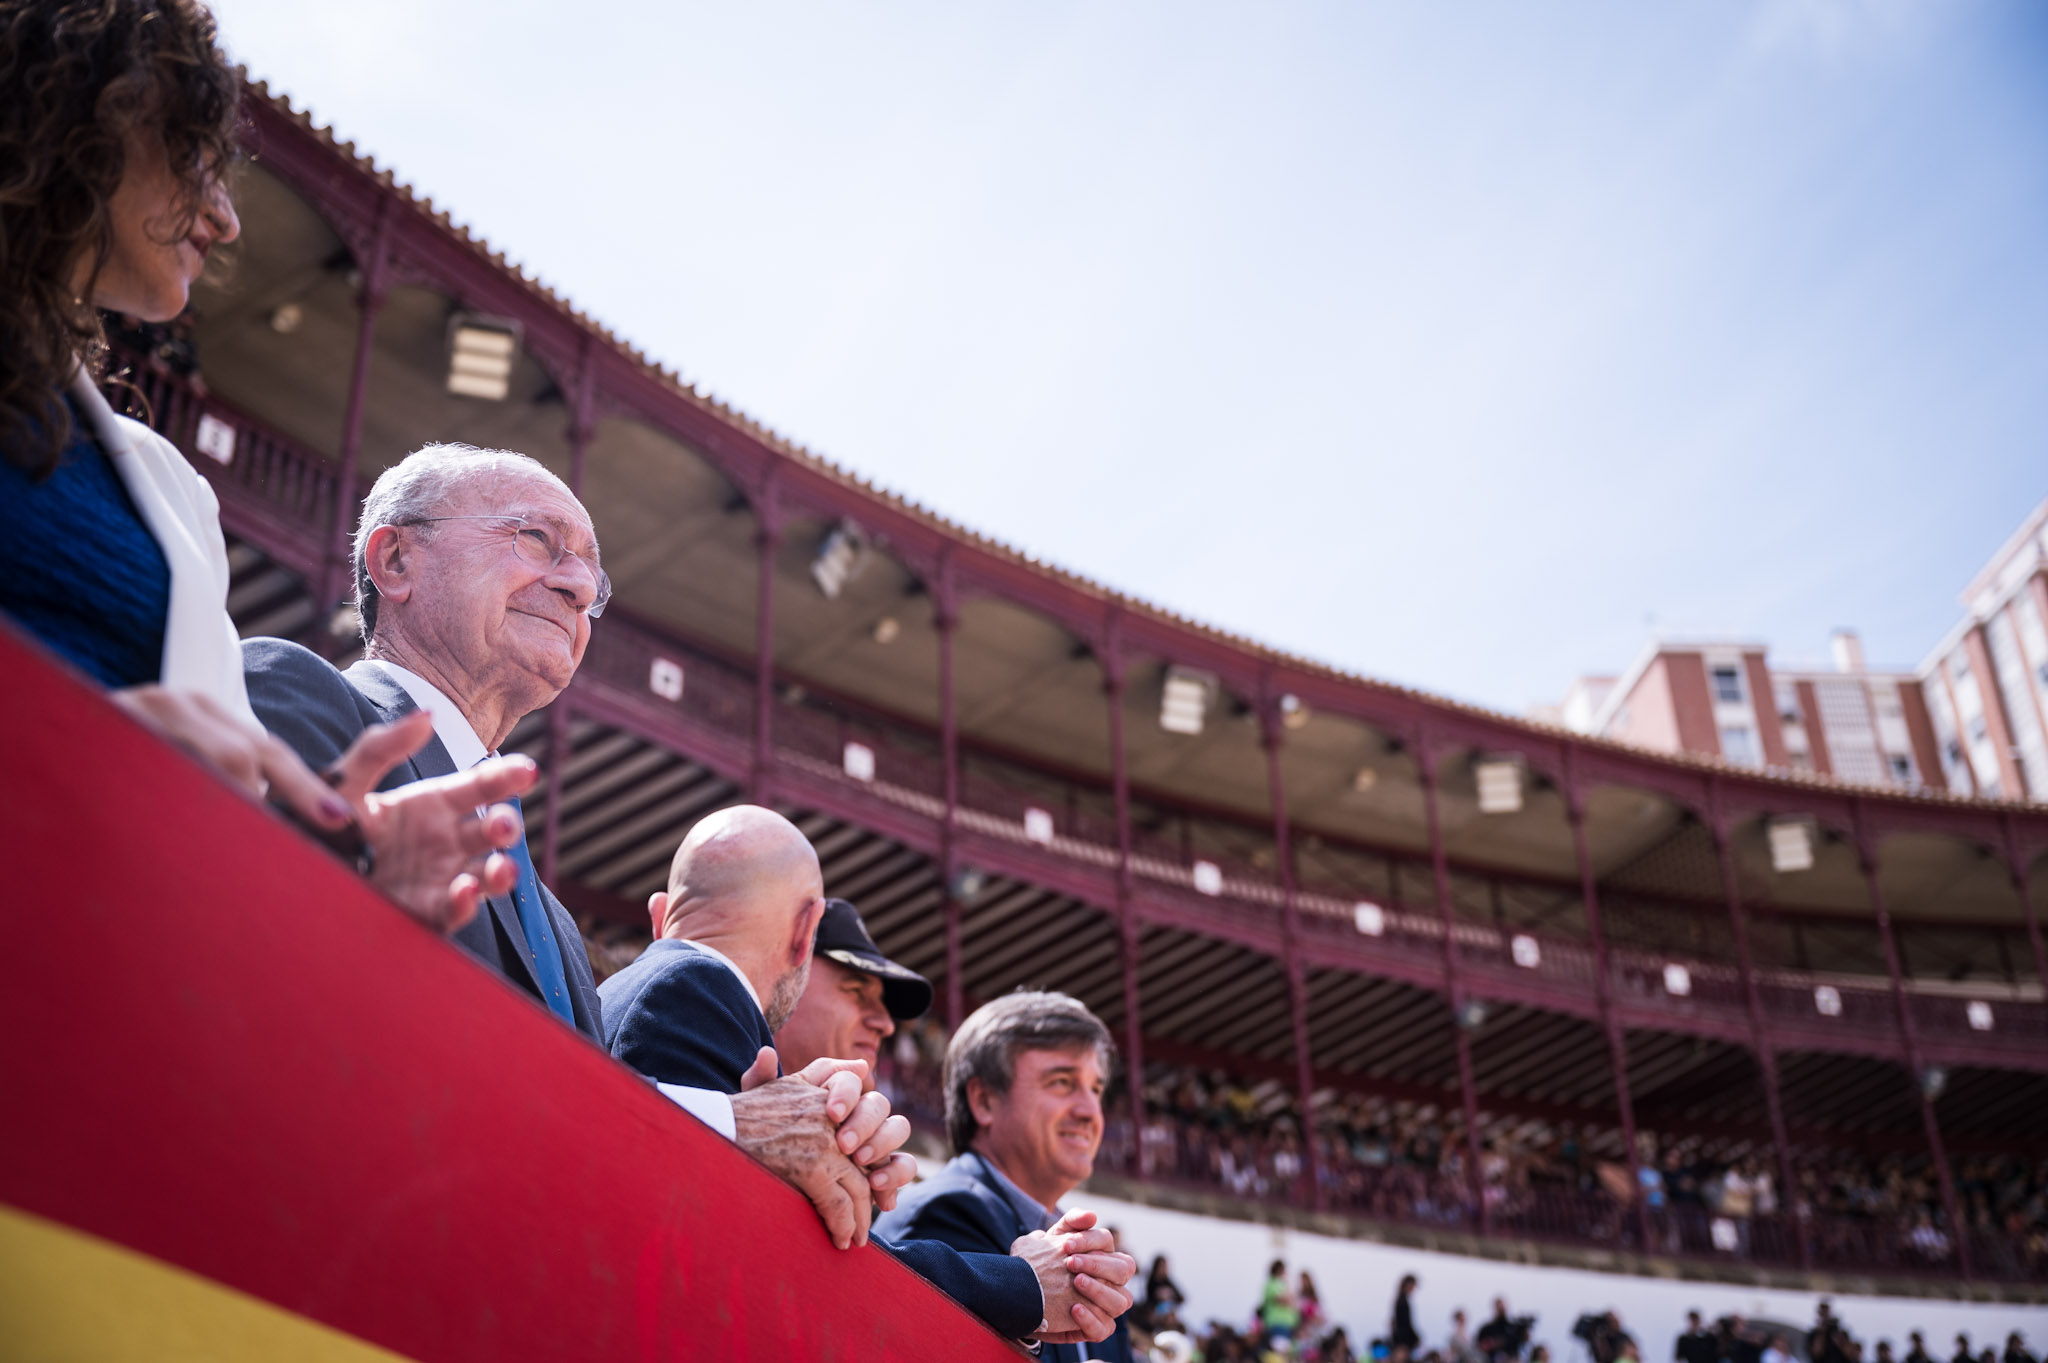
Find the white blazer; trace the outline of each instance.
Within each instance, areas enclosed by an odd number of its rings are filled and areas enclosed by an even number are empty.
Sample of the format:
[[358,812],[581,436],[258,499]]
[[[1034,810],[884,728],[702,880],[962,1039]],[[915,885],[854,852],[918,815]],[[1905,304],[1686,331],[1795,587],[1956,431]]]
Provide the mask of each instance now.
[[165,688],[204,693],[253,727],[261,729],[248,700],[237,631],[226,608],[230,574],[216,495],[175,446],[141,423],[115,413],[82,367],[73,376],[69,392],[114,466],[170,568],[170,589],[160,681]]

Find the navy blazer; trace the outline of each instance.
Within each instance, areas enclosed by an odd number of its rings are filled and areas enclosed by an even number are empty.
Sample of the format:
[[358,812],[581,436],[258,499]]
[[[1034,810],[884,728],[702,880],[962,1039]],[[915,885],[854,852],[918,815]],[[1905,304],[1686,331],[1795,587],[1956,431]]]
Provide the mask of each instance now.
[[[1006,1252],[1013,1240],[1037,1228],[1026,1224],[981,1157],[971,1151],[954,1158],[936,1175],[903,1191],[895,1208],[875,1222],[875,1232],[902,1243],[941,1242],[966,1254]],[[1112,1360],[1116,1363],[1134,1363],[1126,1323],[1120,1316],[1110,1338],[1096,1345],[1045,1345],[1041,1357],[1050,1363],[1089,1359]]]
[[[736,1095],[760,1048],[775,1044],[764,1016],[732,968],[694,943],[658,938],[638,959],[600,985],[607,1045],[613,1056],[648,1078]],[[1035,1332],[1043,1318],[1043,1296],[1029,1263],[1009,1255],[1007,1243],[987,1253],[962,1253],[935,1240],[893,1245],[876,1234],[872,1240],[1001,1334],[1021,1339]]]
[[658,938],[632,963],[603,982],[598,991],[602,1005],[605,1045],[614,1057],[641,1074],[664,1083],[737,1094],[760,1049],[775,1045],[761,1009],[733,968],[692,942]]
[[[408,693],[379,668],[359,662],[345,673],[301,645],[278,639],[257,637],[242,644],[244,674],[252,707],[262,724],[317,772],[329,766],[370,726],[395,720],[418,708]],[[457,945],[540,1002],[540,990],[527,957],[525,934],[510,894],[487,899],[487,908],[450,936]],[[589,961],[574,921],[548,888],[539,886],[560,950],[576,1028],[594,1040],[602,1040],[601,1006]],[[378,786],[387,790],[420,780],[454,774],[454,763],[436,736],[409,759],[395,767]]]

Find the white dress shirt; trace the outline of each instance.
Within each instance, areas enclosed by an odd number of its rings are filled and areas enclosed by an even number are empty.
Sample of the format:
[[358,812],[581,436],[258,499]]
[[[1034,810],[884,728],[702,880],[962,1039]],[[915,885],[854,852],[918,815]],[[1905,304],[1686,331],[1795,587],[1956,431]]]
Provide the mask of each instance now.
[[[496,753],[490,753],[458,706],[437,687],[389,660],[365,659],[402,687],[417,706],[431,715],[435,733],[458,771],[467,770]],[[731,1141],[737,1134],[730,1096],[717,1091],[659,1083],[654,1085],[672,1101]],[[699,943],[699,947],[734,969],[759,1005],[753,986],[728,958]]]

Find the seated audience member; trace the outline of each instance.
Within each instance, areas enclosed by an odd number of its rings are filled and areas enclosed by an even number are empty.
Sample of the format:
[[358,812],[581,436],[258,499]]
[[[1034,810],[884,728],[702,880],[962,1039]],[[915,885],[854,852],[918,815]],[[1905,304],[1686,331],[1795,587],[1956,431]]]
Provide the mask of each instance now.
[[[850,902],[824,899],[816,854],[798,829],[772,811],[744,806],[713,813],[691,829],[672,864],[669,890],[652,896],[649,908],[656,939],[637,961],[605,982],[600,990],[613,1054],[656,1081],[698,1083],[735,1092],[774,1062],[795,1071],[856,1059],[872,1067],[881,1041],[895,1029],[892,1008],[905,1018],[921,1015],[931,1004],[930,982],[881,955]],[[875,1241],[1002,1333],[1018,1339],[1104,1338],[1130,1299],[1119,1290],[1136,1265],[1114,1253],[1109,1233],[1083,1212],[1044,1232],[1021,1238],[1003,1253],[963,1254],[936,1242],[896,1245]],[[872,1151],[853,1151],[852,1165],[865,1165]]]
[[110,690],[116,704],[253,796],[269,795],[307,827],[368,850],[373,883],[404,910],[435,925],[473,912],[480,892],[509,887],[515,868],[500,854],[517,830],[510,810],[478,822],[473,810],[531,786],[532,764],[513,760],[398,799],[370,793],[381,776],[429,737],[424,725],[379,729],[332,753],[333,789],[258,724],[245,691],[235,627],[225,608],[230,570],[214,492],[173,445],[140,423],[115,414],[95,383],[106,349],[100,309],[161,323],[179,315],[210,251],[241,232],[228,190],[241,83],[219,49],[212,16],[194,0],[124,0],[85,7],[0,0],[0,69],[35,95],[0,124],[0,160],[12,167],[0,214],[0,489],[11,570],[0,574],[0,611],[49,651]]
[[[1059,1225],[1056,1204],[1090,1175],[1103,1132],[1102,1097],[1113,1048],[1107,1029],[1081,1002],[1063,994],[1020,991],[986,1004],[965,1020],[948,1045],[944,1083],[948,1134],[956,1156],[938,1175],[907,1190],[893,1210],[878,1220],[879,1231],[896,1240],[940,1240],[962,1251],[1001,1253],[1018,1236]],[[1088,1355],[1131,1363],[1128,1332],[1120,1317],[1113,1335]],[[1046,1349],[1052,1359],[1069,1360],[1082,1356],[1076,1346],[1060,1345]]]
[[[250,640],[243,647],[248,693],[263,722],[311,765],[324,766],[373,724],[397,721],[430,725],[430,739],[383,784],[408,789],[492,765],[489,758],[523,717],[551,702],[570,683],[610,590],[589,516],[568,488],[539,462],[515,453],[432,444],[382,473],[365,499],[354,542],[355,588],[367,656],[344,673],[305,648],[277,639]],[[903,1138],[903,1122],[882,1134],[889,1105],[879,1094],[861,1094],[865,1077],[841,1066],[737,1090],[673,1086],[663,1091],[807,1194],[841,1246],[865,1236],[875,1194],[887,1204],[914,1170],[910,1160],[887,1158]],[[514,877],[451,940],[584,1035],[603,1038],[601,1003],[575,922],[538,877],[514,818]],[[843,1142],[875,1146],[875,1168],[866,1178],[849,1172]]]

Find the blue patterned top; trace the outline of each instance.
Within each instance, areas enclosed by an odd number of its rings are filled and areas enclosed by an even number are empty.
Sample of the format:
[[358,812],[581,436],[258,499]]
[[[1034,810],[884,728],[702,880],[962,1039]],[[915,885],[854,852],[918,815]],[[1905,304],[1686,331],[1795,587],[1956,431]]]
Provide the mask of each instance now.
[[171,576],[163,553],[135,506],[121,478],[82,415],[67,396],[74,434],[49,477],[39,482],[11,460],[0,457],[0,608],[42,643],[111,689],[158,681],[161,673]]

